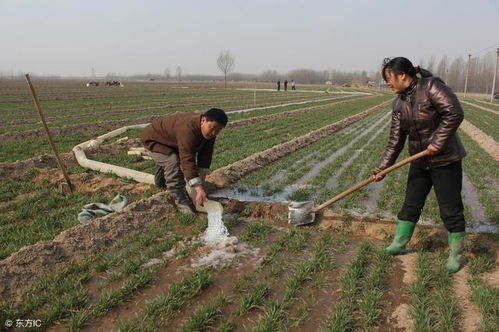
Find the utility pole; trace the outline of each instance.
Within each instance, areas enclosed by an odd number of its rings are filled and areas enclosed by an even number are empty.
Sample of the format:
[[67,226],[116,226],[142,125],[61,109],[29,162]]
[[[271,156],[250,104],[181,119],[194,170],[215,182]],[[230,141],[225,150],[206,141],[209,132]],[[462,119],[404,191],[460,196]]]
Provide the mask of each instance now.
[[468,81],[469,72],[470,66],[470,62],[471,54],[468,54],[468,62],[466,74],[465,82],[464,93],[464,98],[463,96],[464,100],[466,97]]
[[254,91],[254,107],[256,107],[256,84],[257,80],[255,78]]
[[496,57],[496,61],[494,73],[492,87],[490,102],[493,102],[494,95],[495,93],[496,79],[498,66],[499,60],[499,48],[497,48]]

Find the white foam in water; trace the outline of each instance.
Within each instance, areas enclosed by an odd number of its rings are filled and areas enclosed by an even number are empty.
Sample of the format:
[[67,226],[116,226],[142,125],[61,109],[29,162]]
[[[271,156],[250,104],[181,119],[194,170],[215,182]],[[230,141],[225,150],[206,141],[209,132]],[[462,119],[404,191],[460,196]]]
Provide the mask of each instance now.
[[222,206],[219,202],[208,200],[204,203],[208,216],[208,226],[203,235],[203,239],[208,245],[212,246],[226,239],[229,234],[227,229],[223,222],[222,217],[223,210]]

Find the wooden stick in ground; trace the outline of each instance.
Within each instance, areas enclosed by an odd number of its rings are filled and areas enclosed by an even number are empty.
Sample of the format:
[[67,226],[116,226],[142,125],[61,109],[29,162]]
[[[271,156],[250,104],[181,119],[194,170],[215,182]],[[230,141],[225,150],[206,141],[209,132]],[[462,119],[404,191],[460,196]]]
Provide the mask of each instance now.
[[44,115],[40,105],[40,103],[34,88],[31,82],[29,74],[26,74],[25,77],[31,92],[32,97],[36,108],[40,117],[42,123],[50,145],[55,155],[58,165],[61,170],[71,192],[73,191],[73,186],[71,182],[64,166],[61,159],[57,149],[53,141],[48,127],[46,123]]

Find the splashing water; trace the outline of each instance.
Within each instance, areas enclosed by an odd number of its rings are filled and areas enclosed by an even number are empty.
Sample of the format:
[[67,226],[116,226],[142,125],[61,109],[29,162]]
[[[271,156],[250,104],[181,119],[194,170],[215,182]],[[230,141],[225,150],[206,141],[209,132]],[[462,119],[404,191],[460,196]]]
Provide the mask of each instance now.
[[203,239],[208,245],[212,246],[226,239],[229,234],[227,229],[223,222],[222,218],[222,214],[223,210],[222,206],[219,202],[208,200],[204,203],[208,216],[208,226],[203,235]]

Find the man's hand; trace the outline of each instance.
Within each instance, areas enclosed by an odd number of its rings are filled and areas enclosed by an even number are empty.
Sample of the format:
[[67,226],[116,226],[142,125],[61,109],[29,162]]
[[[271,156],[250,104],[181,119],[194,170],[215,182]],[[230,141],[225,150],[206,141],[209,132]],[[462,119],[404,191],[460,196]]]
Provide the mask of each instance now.
[[194,188],[196,192],[196,203],[201,206],[203,206],[207,198],[207,195],[202,185],[195,185]]
[[439,153],[440,151],[441,150],[431,144],[427,147],[428,154],[431,155],[435,155]]

